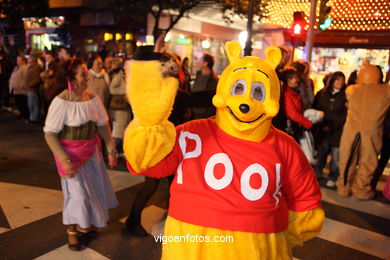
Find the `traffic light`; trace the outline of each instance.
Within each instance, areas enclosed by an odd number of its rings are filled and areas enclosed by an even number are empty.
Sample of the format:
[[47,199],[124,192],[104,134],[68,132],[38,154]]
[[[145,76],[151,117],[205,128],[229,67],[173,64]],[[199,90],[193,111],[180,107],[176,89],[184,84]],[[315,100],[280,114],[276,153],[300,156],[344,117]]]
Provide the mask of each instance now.
[[295,45],[304,45],[304,44],[306,40],[306,31],[305,27],[307,26],[307,23],[304,18],[304,12],[294,12],[294,17],[292,25],[290,30],[290,34],[292,39],[292,43]]
[[328,17],[329,14],[331,10],[331,7],[327,6],[327,3],[330,1],[328,0],[321,0],[320,4],[319,19],[319,26],[318,26],[320,30],[324,30],[331,26],[332,21],[330,17]]

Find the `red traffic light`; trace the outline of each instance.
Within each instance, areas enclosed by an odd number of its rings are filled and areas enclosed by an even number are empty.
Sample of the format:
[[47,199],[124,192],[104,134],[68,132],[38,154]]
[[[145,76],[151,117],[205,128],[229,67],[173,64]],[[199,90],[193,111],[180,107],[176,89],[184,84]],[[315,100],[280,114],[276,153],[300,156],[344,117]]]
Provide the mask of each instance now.
[[303,36],[306,32],[305,27],[307,24],[304,18],[304,12],[294,12],[294,19],[291,28],[291,35],[296,37],[297,36]]
[[304,18],[305,14],[304,12],[294,12],[294,19],[290,29],[288,31],[291,42],[294,46],[303,46],[305,45],[306,37],[306,31],[305,27],[307,26],[307,23]]
[[301,25],[302,24],[296,23],[297,24],[293,25],[293,34],[295,35],[299,35],[301,34],[303,29]]

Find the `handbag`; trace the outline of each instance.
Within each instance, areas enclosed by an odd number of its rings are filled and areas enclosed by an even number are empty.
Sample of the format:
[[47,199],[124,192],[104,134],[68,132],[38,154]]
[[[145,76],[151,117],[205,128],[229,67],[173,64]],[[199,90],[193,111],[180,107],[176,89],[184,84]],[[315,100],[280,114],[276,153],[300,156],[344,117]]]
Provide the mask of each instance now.
[[126,95],[111,95],[109,105],[109,109],[116,110],[130,110],[130,106],[128,102],[127,103]]
[[306,130],[303,130],[303,134],[302,135],[300,139],[299,137],[299,143],[306,157],[311,165],[315,165],[317,163],[315,146],[314,145],[314,140],[311,132]]

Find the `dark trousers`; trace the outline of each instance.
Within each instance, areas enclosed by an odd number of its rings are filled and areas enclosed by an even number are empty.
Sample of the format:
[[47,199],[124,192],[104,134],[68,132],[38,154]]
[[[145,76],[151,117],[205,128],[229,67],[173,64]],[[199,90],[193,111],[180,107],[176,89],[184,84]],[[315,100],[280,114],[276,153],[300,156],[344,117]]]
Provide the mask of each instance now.
[[389,133],[384,133],[382,147],[380,154],[380,159],[379,159],[377,167],[374,173],[374,176],[371,183],[372,189],[375,190],[378,182],[383,173],[384,169],[385,169],[390,157],[390,138]]
[[8,83],[2,82],[0,82],[0,109],[2,106],[6,106],[8,107],[10,106],[9,97],[9,88]]
[[[141,213],[148,201],[156,190],[158,186],[160,179],[153,178],[149,177],[145,177],[145,180],[143,188],[139,191],[135,198],[135,200],[129,214],[129,216],[126,221],[126,225],[129,228],[135,225],[141,225]],[[173,175],[168,177],[171,185],[174,176]]]
[[326,164],[328,154],[331,153],[331,160],[329,170],[329,174],[328,179],[333,180],[331,181],[336,181],[339,175],[338,160],[339,162],[339,147],[334,147],[330,145],[330,137],[328,136],[324,136],[321,142],[318,146],[317,151],[317,163],[314,168],[318,179],[322,176],[322,171]]
[[16,104],[17,107],[23,119],[29,119],[29,112],[27,102],[27,97],[28,96],[24,95],[15,94],[14,96]]
[[39,94],[36,92],[27,92],[27,101],[29,112],[29,120],[32,122],[39,122],[40,118],[40,105]]

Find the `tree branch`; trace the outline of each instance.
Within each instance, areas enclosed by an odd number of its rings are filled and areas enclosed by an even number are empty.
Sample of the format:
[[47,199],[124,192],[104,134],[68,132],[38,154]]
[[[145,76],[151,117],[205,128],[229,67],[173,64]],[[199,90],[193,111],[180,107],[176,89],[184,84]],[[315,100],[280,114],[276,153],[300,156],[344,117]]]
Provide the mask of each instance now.
[[158,2],[160,1],[156,0],[154,1],[149,5],[148,10],[153,16],[154,17],[156,18],[158,14],[154,11],[153,10],[153,5],[154,7],[157,3]]
[[195,7],[200,2],[197,2],[190,4],[181,8],[178,15],[173,19],[171,16],[171,20],[170,24],[166,30],[166,32],[170,31],[184,15],[185,13]]

